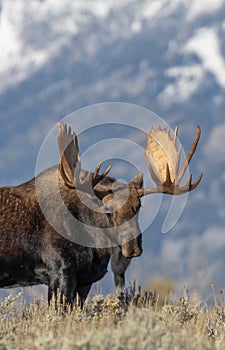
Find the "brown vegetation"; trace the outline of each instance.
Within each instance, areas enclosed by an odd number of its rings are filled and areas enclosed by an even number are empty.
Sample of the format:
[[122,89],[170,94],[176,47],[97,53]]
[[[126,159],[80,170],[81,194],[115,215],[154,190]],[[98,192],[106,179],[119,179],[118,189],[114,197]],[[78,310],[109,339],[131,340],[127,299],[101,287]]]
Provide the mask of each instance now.
[[199,349],[223,349],[225,339],[225,307],[221,291],[218,295],[214,295],[215,304],[210,306],[205,302],[200,302],[196,296],[190,297],[186,288],[181,297],[177,298],[170,295],[162,306],[158,305],[157,291],[153,292],[135,291],[133,287],[119,298],[112,296],[95,295],[92,299],[88,298],[82,311],[79,307],[65,313],[60,304],[57,312],[54,307],[47,307],[46,300],[36,300],[30,305],[26,304],[21,295],[10,296],[0,302],[0,349],[66,349],[95,350],[110,349],[120,350],[125,349],[135,350],[140,349]]

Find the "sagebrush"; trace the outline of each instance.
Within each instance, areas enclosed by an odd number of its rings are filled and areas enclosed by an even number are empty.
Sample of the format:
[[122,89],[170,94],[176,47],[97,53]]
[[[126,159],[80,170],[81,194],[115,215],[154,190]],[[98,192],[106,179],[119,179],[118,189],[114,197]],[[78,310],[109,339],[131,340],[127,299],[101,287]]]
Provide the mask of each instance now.
[[78,306],[66,311],[60,303],[55,310],[55,302],[49,307],[44,299],[35,299],[33,303],[27,304],[21,293],[14,296],[11,295],[0,302],[0,314],[1,318],[0,329],[0,349],[83,349],[94,349],[98,350],[107,349],[129,350],[145,349],[222,349],[225,339],[225,308],[222,295],[217,299],[214,293],[214,304],[210,306],[205,302],[199,301],[196,295],[190,297],[186,289],[178,299],[169,294],[164,305],[158,304],[159,296],[156,291],[136,291],[134,286],[118,297],[112,294],[105,297],[98,295],[88,299],[82,311]]

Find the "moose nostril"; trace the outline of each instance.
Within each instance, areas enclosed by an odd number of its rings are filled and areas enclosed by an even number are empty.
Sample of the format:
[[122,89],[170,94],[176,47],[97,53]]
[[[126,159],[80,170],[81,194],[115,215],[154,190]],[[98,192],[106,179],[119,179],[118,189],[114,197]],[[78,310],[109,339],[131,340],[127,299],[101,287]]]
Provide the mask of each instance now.
[[139,248],[135,250],[133,256],[136,257],[141,256],[143,252],[143,249],[141,248]]
[[141,248],[136,248],[138,249],[129,250],[131,251],[127,250],[123,250],[122,254],[127,258],[132,258],[137,257],[142,255],[143,251],[143,249]]

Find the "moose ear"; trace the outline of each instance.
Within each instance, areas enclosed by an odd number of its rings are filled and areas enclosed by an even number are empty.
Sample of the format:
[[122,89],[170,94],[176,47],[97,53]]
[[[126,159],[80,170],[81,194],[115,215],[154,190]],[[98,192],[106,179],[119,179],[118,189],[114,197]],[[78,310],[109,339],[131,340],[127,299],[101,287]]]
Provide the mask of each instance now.
[[130,185],[131,185],[137,188],[137,189],[141,189],[143,185],[143,173],[140,172],[131,180]]

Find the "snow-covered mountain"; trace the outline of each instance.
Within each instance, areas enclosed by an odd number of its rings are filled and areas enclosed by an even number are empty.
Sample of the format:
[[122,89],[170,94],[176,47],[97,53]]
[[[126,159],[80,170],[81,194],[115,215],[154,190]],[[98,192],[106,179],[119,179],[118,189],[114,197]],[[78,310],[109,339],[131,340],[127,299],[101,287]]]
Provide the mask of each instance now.
[[[202,138],[190,168],[194,176],[204,172],[203,181],[196,191],[189,195],[183,214],[171,232],[166,235],[160,233],[171,199],[163,197],[163,205],[157,217],[144,235],[144,256],[134,260],[127,274],[127,281],[135,278],[144,285],[150,280],[158,276],[174,279],[179,287],[185,281],[193,288],[204,290],[214,280],[220,288],[225,288],[224,276],[225,264],[225,189],[225,161],[224,157],[225,139],[225,0],[208,1],[158,0],[122,0],[116,4],[110,0],[87,1],[31,0],[2,0],[0,23],[0,159],[0,185],[17,184],[34,176],[35,166],[39,149],[45,136],[57,121],[78,108],[101,102],[115,101],[135,104],[150,109],[161,116],[171,127],[180,126],[180,135],[186,152],[193,140],[196,124],[202,125]],[[110,276],[103,281],[110,291]]]

